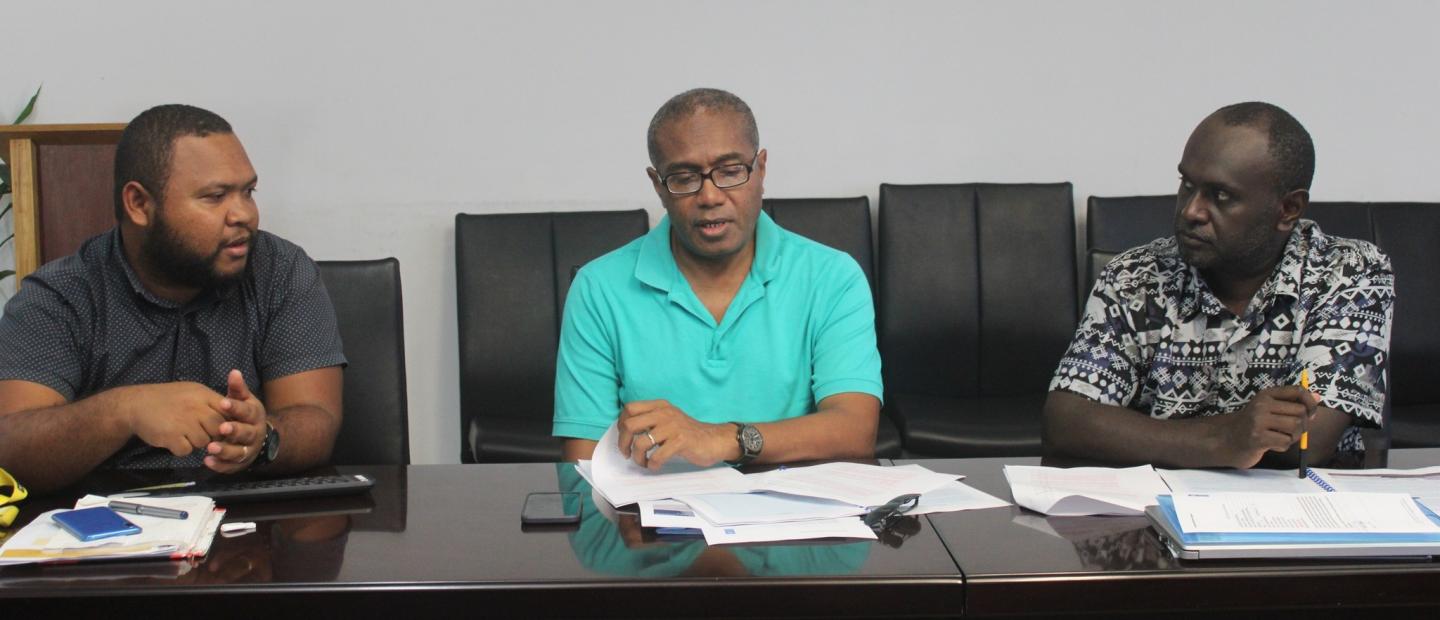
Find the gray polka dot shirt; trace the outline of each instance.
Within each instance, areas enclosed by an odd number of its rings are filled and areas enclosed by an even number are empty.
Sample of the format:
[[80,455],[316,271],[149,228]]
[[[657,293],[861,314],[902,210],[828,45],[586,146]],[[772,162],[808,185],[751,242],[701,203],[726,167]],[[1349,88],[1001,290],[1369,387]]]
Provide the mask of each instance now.
[[[77,254],[48,263],[27,278],[0,318],[0,380],[17,379],[47,385],[72,402],[114,387],[193,380],[225,394],[227,372],[239,368],[249,389],[263,400],[262,383],[300,372],[346,363],[333,308],[315,264],[297,245],[260,230],[243,277],[219,289],[207,291],[183,306],[154,296],[143,287],[125,257],[118,228],[84,242]],[[104,468],[155,468],[201,466],[203,451],[179,458],[134,438],[100,467]]]

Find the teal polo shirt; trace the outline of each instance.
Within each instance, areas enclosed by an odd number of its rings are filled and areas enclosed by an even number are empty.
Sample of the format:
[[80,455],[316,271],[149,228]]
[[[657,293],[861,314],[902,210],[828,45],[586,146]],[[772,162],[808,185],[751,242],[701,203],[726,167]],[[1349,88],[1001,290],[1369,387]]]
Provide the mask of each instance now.
[[693,291],[672,256],[668,216],[646,235],[585,265],[576,275],[566,301],[558,351],[553,435],[598,440],[628,402],[665,399],[696,420],[709,423],[778,421],[813,413],[822,399],[838,393],[859,392],[882,398],[881,364],[876,344],[873,302],[867,281],[858,264],[847,254],[782,229],[762,211],[757,222],[755,257],[750,271],[718,325]]

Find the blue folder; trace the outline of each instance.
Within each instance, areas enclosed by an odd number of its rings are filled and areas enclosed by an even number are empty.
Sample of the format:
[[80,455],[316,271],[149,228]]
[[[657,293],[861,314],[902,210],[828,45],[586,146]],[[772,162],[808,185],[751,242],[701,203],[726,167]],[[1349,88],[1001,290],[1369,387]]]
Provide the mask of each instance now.
[[[1176,556],[1185,559],[1328,557],[1406,557],[1440,555],[1440,533],[1298,533],[1276,532],[1218,533],[1186,533],[1180,526],[1171,495],[1159,495],[1156,506],[1148,507],[1147,513],[1165,543]],[[1417,501],[1418,506],[1431,521],[1440,526],[1440,517]]]

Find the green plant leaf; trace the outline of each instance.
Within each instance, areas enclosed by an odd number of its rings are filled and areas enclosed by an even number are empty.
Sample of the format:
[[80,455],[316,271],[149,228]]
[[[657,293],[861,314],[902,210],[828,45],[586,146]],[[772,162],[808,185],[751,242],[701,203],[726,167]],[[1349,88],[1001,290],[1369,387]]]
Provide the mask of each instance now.
[[9,213],[13,206],[13,201],[11,204],[7,204],[3,210],[0,210],[0,219],[3,219],[5,215]]
[[37,100],[43,88],[43,83],[34,93],[26,106],[21,112],[13,124],[22,124],[32,113]]
[[11,177],[8,165],[1,161],[0,162],[0,186],[6,188],[2,191],[0,191],[0,195],[2,195],[9,192],[8,188],[10,183]]
[[0,270],[0,282],[14,275],[16,271],[10,270]]
[[10,241],[14,238],[14,234],[12,233],[3,240],[0,240],[0,247],[3,247],[4,244]]

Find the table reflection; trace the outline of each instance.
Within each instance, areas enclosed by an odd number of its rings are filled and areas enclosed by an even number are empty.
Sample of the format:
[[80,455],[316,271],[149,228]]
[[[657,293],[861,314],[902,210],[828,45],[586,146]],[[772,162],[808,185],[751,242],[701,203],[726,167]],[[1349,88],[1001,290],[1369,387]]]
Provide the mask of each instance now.
[[580,494],[583,506],[580,527],[569,534],[570,545],[584,567],[600,573],[633,577],[723,577],[833,575],[857,572],[869,555],[872,542],[822,542],[710,546],[700,537],[658,537],[641,526],[638,515],[618,512],[581,477],[570,463],[558,463],[556,468],[560,491]]
[[1148,518],[1141,516],[1108,516],[1048,517],[1027,511],[1012,518],[1015,523],[1066,540],[1072,544],[1082,565],[1086,568],[1097,570],[1132,570],[1166,568],[1179,566],[1179,562],[1165,549],[1151,529]]
[[325,515],[284,519],[261,525],[256,532],[233,538],[218,538],[208,556],[190,573],[197,583],[218,583],[225,584],[312,581],[332,581],[339,575],[352,522],[350,515]]

